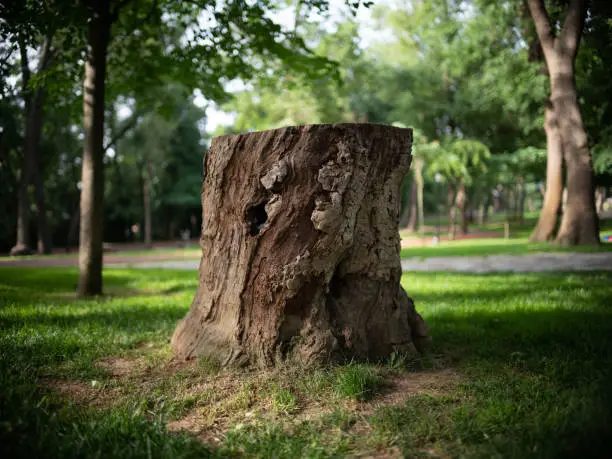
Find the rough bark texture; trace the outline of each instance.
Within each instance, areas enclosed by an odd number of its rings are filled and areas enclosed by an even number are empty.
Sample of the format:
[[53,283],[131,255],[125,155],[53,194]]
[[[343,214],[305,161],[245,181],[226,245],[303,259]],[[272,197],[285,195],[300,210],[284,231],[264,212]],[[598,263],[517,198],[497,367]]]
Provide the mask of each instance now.
[[105,89],[106,57],[111,25],[110,5],[108,0],[101,0],[92,4],[92,17],[89,23],[88,48],[88,57],[85,63],[84,94],[84,143],[82,167],[82,182],[80,206],[79,261],[79,279],[77,294],[82,296],[100,294],[102,290],[102,270],[103,258],[102,243],[104,178],[103,168],[104,98]]
[[279,358],[309,363],[347,357],[374,358],[386,356],[396,349],[421,349],[428,340],[427,328],[400,284],[401,271],[398,226],[401,182],[410,165],[411,130],[368,124],[341,124],[337,125],[312,125],[215,138],[206,157],[204,186],[202,192],[203,220],[201,241],[202,253],[199,286],[189,313],[178,325],[171,342],[174,351],[184,359],[210,354],[227,364],[273,365]]
[[588,147],[588,142],[581,115],[575,82],[575,72],[574,63],[583,30],[587,7],[587,0],[569,0],[565,20],[558,35],[554,34],[543,0],[529,0],[528,3],[542,48],[551,82],[551,101],[558,120],[563,146],[563,155],[566,163],[568,196],[567,207],[564,211],[556,241],[565,245],[599,245],[599,222],[595,208],[594,195],[593,172]]
[[548,102],[545,111],[545,121],[544,125],[546,134],[547,144],[547,157],[546,186],[544,194],[544,203],[536,226],[530,236],[530,242],[545,242],[553,239],[557,220],[557,216],[561,202],[563,185],[562,174],[563,149],[561,135],[556,114],[554,112],[552,103]]

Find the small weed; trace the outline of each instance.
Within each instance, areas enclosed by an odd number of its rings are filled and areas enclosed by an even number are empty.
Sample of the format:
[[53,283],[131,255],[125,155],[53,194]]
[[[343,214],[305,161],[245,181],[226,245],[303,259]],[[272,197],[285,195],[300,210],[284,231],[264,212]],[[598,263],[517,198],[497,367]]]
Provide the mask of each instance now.
[[254,401],[252,385],[248,384],[242,384],[238,392],[233,395],[226,403],[225,408],[229,411],[242,411],[248,409],[252,405]]
[[354,414],[347,411],[343,409],[337,409],[331,413],[323,416],[322,421],[323,425],[329,427],[336,427],[342,430],[347,430],[355,424],[356,418]]
[[286,415],[294,413],[298,408],[297,399],[295,395],[290,391],[282,388],[275,384],[272,388],[272,396],[273,408],[277,413]]
[[371,399],[382,385],[383,379],[373,367],[363,364],[352,364],[339,368],[334,383],[334,389],[337,394],[348,398],[352,398],[359,401],[366,401]]
[[408,366],[409,358],[407,353],[400,351],[396,350],[388,357],[387,367],[393,370],[399,370],[404,369]]
[[295,383],[297,389],[302,392],[310,398],[315,399],[319,398],[330,390],[332,385],[329,375],[326,371],[320,368],[316,368],[299,375],[299,378],[296,378]]

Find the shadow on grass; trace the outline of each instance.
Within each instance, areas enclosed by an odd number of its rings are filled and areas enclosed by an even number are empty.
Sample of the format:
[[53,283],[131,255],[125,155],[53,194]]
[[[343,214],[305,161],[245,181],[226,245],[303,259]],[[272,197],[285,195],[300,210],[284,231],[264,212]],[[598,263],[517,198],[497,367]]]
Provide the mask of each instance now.
[[[17,267],[0,267],[0,286],[5,285],[26,290],[30,292],[45,294],[55,292],[63,292],[70,293],[75,291],[78,283],[78,270],[74,268],[39,268]],[[180,282],[194,288],[197,286],[197,273],[165,270],[147,270],[105,269],[103,274],[104,289],[135,289],[148,283],[150,288],[154,288],[159,282]],[[175,293],[179,287],[173,285],[168,293]]]

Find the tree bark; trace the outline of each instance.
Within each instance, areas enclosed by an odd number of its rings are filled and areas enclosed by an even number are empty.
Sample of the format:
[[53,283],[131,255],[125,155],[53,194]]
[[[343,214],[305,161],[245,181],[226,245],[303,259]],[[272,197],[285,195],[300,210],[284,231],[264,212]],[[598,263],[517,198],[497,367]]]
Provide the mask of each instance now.
[[554,33],[543,0],[529,0],[529,6],[544,55],[551,81],[551,101],[560,127],[564,159],[566,164],[568,197],[567,207],[564,211],[556,242],[566,245],[599,245],[599,221],[595,210],[593,172],[586,133],[583,124],[576,90],[574,63],[582,34],[587,7],[586,0],[570,0],[564,22],[558,37]]
[[546,134],[547,144],[547,160],[546,183],[543,206],[536,226],[528,239],[532,242],[545,242],[553,239],[556,226],[558,213],[561,203],[563,186],[562,173],[563,149],[560,130],[556,114],[550,101],[548,101],[545,110],[545,121],[544,125]]
[[417,198],[418,194],[417,187],[418,187],[416,177],[413,175],[410,186],[410,216],[406,229],[411,232],[415,231],[417,226],[418,208],[418,202]]
[[106,0],[101,0],[91,3],[91,15],[88,34],[88,56],[85,63],[84,94],[84,145],[82,167],[82,182],[80,207],[79,256],[79,280],[77,291],[78,296],[94,295],[102,293],[103,239],[103,198],[104,188],[103,165],[104,101],[107,49],[109,44],[111,23],[110,2]]
[[421,349],[428,340],[427,330],[412,301],[400,286],[401,271],[398,226],[401,182],[410,165],[411,130],[368,124],[339,124],[335,125],[312,125],[215,138],[206,157],[204,186],[202,192],[203,223],[201,239],[202,257],[198,289],[189,313],[178,325],[171,342],[174,352],[185,359],[206,355],[214,356],[224,364],[270,366],[280,359],[309,363],[348,358],[375,358],[387,356],[395,350]]

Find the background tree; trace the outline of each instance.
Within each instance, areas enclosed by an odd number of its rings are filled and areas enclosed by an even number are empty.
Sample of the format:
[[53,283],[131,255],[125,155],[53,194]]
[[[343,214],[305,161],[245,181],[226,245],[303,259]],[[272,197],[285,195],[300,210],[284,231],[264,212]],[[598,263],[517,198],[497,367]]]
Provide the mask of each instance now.
[[528,3],[545,59],[550,79],[552,112],[558,123],[561,135],[563,151],[567,172],[568,199],[556,240],[563,244],[599,244],[599,227],[594,200],[593,172],[589,152],[587,135],[584,127],[579,105],[575,79],[575,61],[582,35],[587,8],[587,0],[569,0],[563,24],[559,31],[552,25],[543,0],[529,0]]

